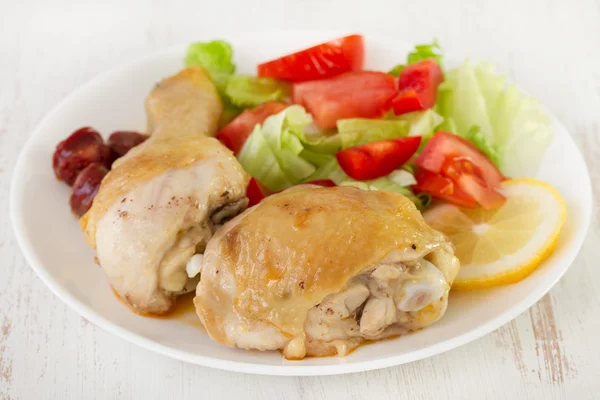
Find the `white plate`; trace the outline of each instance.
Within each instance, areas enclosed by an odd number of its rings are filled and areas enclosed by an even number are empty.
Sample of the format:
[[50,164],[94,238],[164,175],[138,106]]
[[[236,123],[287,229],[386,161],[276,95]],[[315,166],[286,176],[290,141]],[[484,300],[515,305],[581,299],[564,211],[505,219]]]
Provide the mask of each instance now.
[[[452,293],[447,313],[441,321],[422,331],[403,337],[359,348],[347,357],[309,358],[302,361],[285,361],[278,352],[260,352],[231,349],[213,343],[201,329],[179,319],[150,319],[134,315],[117,300],[110,289],[101,270],[93,262],[94,252],[85,245],[82,233],[68,206],[69,188],[55,179],[51,167],[51,157],[56,144],[77,128],[90,124],[105,135],[116,129],[145,129],[144,99],[157,81],[178,71],[183,65],[185,46],[181,46],[99,76],[73,93],[47,116],[32,135],[20,156],[13,180],[11,195],[12,219],[18,241],[27,259],[38,275],[55,294],[85,318],[105,330],[150,350],[188,362],[221,369],[260,374],[285,375],[317,375],[336,374],[376,369],[421,359],[449,350],[485,335],[516,317],[540,299],[558,280],[572,263],[582,244],[591,216],[591,193],[589,175],[581,155],[564,127],[554,119],[557,136],[547,153],[538,177],[556,186],[563,195],[568,205],[567,221],[555,252],[537,271],[520,283],[505,287],[473,293]],[[252,73],[257,63],[338,35],[313,32],[248,35],[229,39],[234,48],[237,65],[242,72]],[[404,58],[412,46],[389,39],[366,37],[367,64],[369,68],[386,70]]]

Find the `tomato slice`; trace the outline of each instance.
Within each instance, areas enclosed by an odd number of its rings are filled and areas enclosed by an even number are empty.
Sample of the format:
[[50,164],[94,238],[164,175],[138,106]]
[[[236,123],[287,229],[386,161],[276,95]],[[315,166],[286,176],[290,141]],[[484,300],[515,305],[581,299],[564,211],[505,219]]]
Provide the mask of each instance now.
[[268,77],[295,82],[300,82],[328,78],[345,72],[362,70],[364,60],[364,43],[362,35],[351,35],[326,42],[258,65],[258,77]]
[[459,157],[470,160],[473,165],[477,167],[481,177],[489,187],[496,188],[500,182],[506,179],[493,163],[478,149],[471,143],[465,139],[452,133],[444,132],[438,132],[434,136],[427,144],[415,162],[416,165],[426,170],[436,173],[440,173],[447,160]]
[[[415,162],[420,169],[420,178],[415,188],[431,194],[435,197],[446,200],[465,207],[475,206],[475,202],[488,209],[497,207],[503,204],[505,199],[496,189],[505,178],[492,162],[470,142],[463,138],[447,132],[438,132],[427,144]],[[451,182],[453,187],[444,191],[440,189],[442,181],[446,183]],[[465,201],[470,198],[470,202]]]
[[347,118],[377,118],[383,116],[389,108],[389,101],[397,91],[397,83],[393,76],[381,72],[367,71],[346,73],[330,79],[294,84],[292,95],[294,103],[302,105],[312,114],[317,125],[322,129],[330,129],[336,126],[337,120]]
[[397,90],[397,83],[395,78],[390,75],[377,71],[361,71],[357,72],[345,73],[334,78],[312,81],[297,83],[292,85],[292,102],[298,104],[305,106],[304,97],[309,94],[314,93],[325,93],[342,94],[350,92],[349,88],[363,91],[380,90]]
[[341,167],[347,175],[356,180],[366,180],[375,179],[387,175],[400,167],[409,160],[419,147],[421,140],[421,136],[412,136],[408,137],[380,141],[364,144],[337,152],[336,157]]
[[481,170],[468,159],[463,157],[457,157],[446,161],[442,169],[442,173],[456,183],[459,188],[483,207],[487,209],[495,208],[501,206],[505,200],[504,196],[497,192],[495,187],[488,186],[482,177]]
[[435,173],[420,168],[415,171],[415,178],[418,183],[412,187],[413,191],[417,193],[428,193],[435,198],[441,199],[457,205],[463,207],[473,208],[477,205],[476,201],[470,196],[459,188],[451,179]]
[[333,187],[338,186],[331,180],[327,179],[324,179],[320,180],[315,180],[307,182],[305,182],[305,184],[309,184],[321,186],[326,187]]
[[269,102],[260,105],[253,109],[249,109],[245,110],[218,133],[217,138],[227,147],[237,155],[252,132],[256,125],[261,123],[270,116],[278,113],[288,106],[282,103]]
[[428,59],[409,65],[403,69],[399,77],[399,93],[390,101],[395,114],[398,115],[415,111],[424,110],[433,107],[436,101],[438,85],[443,81],[443,74],[438,64],[432,59]]
[[259,203],[265,196],[258,182],[253,178],[251,178],[249,183],[247,187],[246,194],[249,200],[248,207],[251,207]]

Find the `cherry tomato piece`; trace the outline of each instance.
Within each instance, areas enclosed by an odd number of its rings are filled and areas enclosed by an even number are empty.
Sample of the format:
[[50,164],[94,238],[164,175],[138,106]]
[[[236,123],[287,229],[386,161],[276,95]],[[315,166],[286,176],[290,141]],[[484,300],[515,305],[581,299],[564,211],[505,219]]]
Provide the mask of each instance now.
[[364,60],[364,44],[362,35],[351,35],[326,42],[258,65],[258,77],[271,77],[277,79],[298,82],[329,78],[345,72],[362,70]]
[[392,107],[396,115],[423,110],[433,107],[436,102],[438,86],[443,82],[443,74],[439,66],[434,59],[428,59],[406,66],[400,74],[399,79],[399,92],[391,101]]

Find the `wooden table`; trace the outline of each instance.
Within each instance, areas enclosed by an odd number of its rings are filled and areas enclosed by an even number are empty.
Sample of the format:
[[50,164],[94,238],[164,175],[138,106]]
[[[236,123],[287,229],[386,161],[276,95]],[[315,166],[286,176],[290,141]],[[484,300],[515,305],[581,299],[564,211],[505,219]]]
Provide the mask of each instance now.
[[303,378],[280,378],[237,374],[184,364],[149,352],[99,330],[64,305],[41,282],[26,263],[16,243],[10,226],[8,196],[15,159],[30,133],[48,111],[68,93],[101,72],[175,44],[216,37],[225,32],[295,29],[340,29],[387,34],[415,44],[437,37],[447,52],[490,60],[540,99],[564,122],[586,157],[593,179],[597,211],[600,197],[600,5],[597,0],[432,1],[376,0],[352,2],[346,0],[164,1],[142,2],[104,1],[89,5],[83,1],[0,1],[0,194],[0,399],[195,399],[204,398],[321,399],[336,396],[343,398],[443,399],[598,398],[600,387],[600,220],[596,213],[585,245],[575,263],[555,288],[534,307],[509,324],[472,343],[436,357],[393,368],[342,376]]

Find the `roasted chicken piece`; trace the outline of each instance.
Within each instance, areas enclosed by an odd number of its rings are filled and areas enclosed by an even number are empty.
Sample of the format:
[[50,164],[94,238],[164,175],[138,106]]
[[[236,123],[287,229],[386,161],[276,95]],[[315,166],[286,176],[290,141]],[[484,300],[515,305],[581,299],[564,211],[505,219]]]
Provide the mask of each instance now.
[[196,136],[201,135],[214,137],[217,132],[219,121],[223,108],[220,98],[215,86],[200,67],[188,67],[172,77],[167,78],[157,84],[146,99],[146,112],[148,119],[148,131],[155,137],[171,137]]
[[188,68],[158,84],[148,98],[147,105],[151,137],[114,162],[112,169],[103,180],[90,210],[79,220],[88,243],[97,253],[97,260],[105,272],[112,287],[136,312],[147,314],[160,314],[168,312],[174,304],[176,296],[194,289],[198,280],[189,278],[186,272],[186,264],[194,254],[203,252],[207,242],[220,225],[246,208],[247,202],[245,191],[249,178],[231,152],[214,138],[222,106],[213,84],[200,68]]
[[376,340],[417,330],[432,324],[444,315],[451,285],[458,271],[459,263],[447,238],[427,225],[413,203],[400,194],[377,191],[365,191],[350,187],[321,188],[313,185],[301,185],[269,197],[224,225],[209,242],[202,260],[201,275],[194,301],[197,313],[212,339],[222,344],[246,349],[281,350],[287,359],[300,359],[306,356],[345,355],[365,340]]

